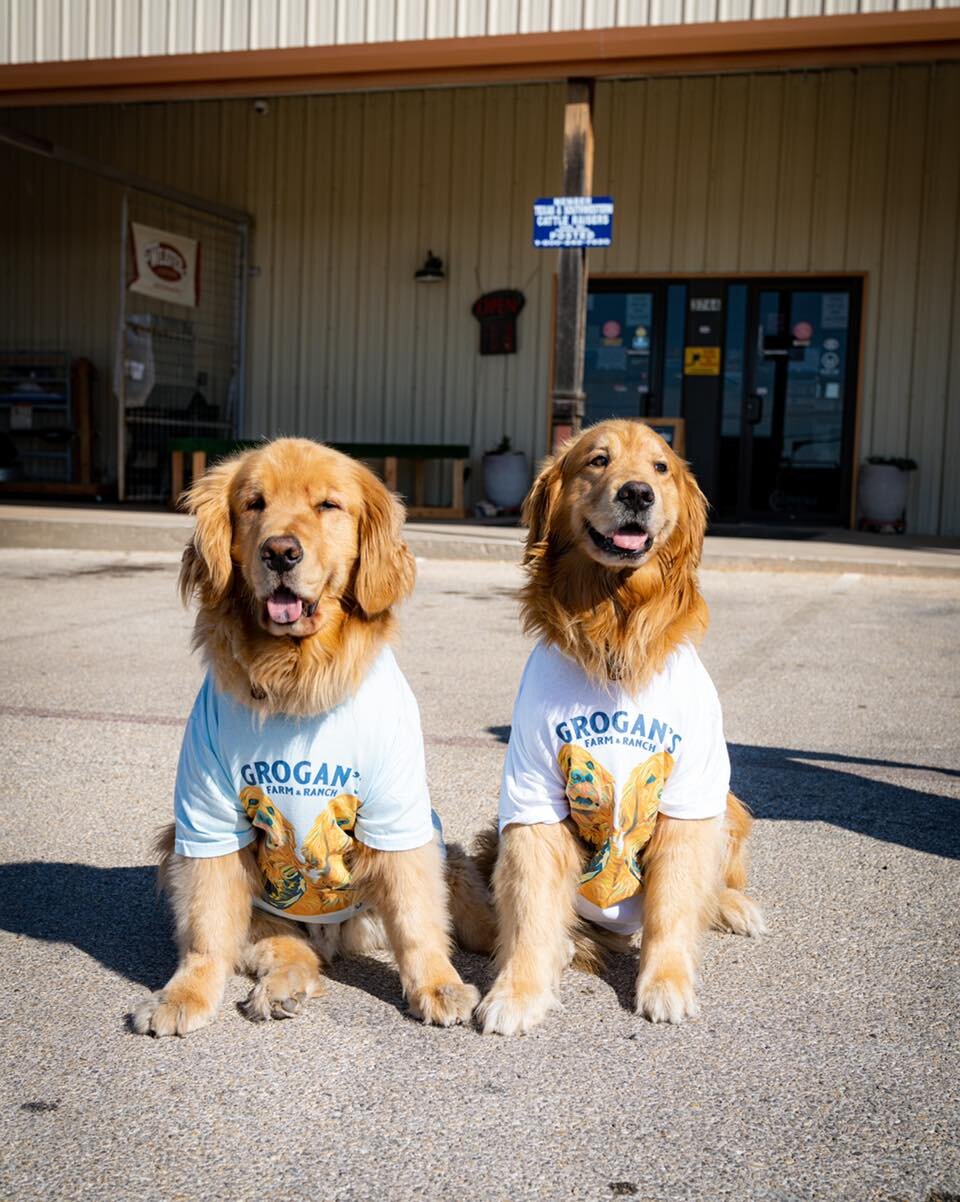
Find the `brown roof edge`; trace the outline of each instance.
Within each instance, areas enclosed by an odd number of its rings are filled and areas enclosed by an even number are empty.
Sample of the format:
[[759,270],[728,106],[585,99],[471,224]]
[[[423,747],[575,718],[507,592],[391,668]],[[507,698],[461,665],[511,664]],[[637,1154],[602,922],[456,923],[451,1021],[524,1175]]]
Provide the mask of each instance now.
[[21,64],[0,67],[0,102],[2,106],[283,93],[333,91],[523,80],[548,80],[580,75],[601,77],[683,70],[852,62],[960,56],[960,8],[826,16],[383,43]]

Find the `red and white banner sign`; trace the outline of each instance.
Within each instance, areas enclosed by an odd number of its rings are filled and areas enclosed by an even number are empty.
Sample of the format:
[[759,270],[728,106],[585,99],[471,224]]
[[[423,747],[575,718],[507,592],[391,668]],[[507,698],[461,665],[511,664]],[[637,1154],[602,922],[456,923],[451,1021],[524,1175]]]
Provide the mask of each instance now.
[[184,306],[197,307],[200,299],[200,243],[193,239],[138,223],[130,223],[130,233],[132,277],[128,286],[130,291]]

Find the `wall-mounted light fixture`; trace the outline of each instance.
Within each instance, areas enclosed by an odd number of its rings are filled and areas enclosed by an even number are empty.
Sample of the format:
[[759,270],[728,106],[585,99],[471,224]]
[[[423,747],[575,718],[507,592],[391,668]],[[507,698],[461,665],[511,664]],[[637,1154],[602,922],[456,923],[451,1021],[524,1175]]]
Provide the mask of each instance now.
[[445,275],[442,260],[433,254],[432,250],[428,249],[426,258],[422,267],[415,272],[414,281],[422,283],[444,281]]

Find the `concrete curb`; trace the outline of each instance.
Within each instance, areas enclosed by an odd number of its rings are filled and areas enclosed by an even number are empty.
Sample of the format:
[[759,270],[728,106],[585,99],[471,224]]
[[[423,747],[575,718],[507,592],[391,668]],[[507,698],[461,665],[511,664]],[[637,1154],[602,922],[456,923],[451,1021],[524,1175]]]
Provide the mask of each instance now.
[[[822,541],[799,544],[782,540],[742,539],[708,535],[703,558],[704,569],[728,571],[762,571],[836,574],[851,573],[892,576],[960,579],[960,553],[895,547],[874,547]],[[112,509],[86,512],[50,510],[39,515],[36,509],[10,507],[0,514],[0,548],[64,549],[124,552],[182,552],[192,530],[192,519],[181,514],[143,513],[131,514]],[[504,527],[485,527],[450,530],[408,525],[404,535],[417,558],[519,563],[522,555],[522,531]]]

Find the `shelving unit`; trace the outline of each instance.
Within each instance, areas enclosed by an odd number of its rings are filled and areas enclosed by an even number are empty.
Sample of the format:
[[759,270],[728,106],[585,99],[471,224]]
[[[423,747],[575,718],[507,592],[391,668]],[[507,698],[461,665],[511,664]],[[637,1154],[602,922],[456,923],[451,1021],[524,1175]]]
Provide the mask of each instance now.
[[0,432],[11,440],[16,448],[22,482],[48,485],[70,485],[74,479],[75,426],[71,387],[70,359],[66,352],[23,351],[1,351],[0,356]]

